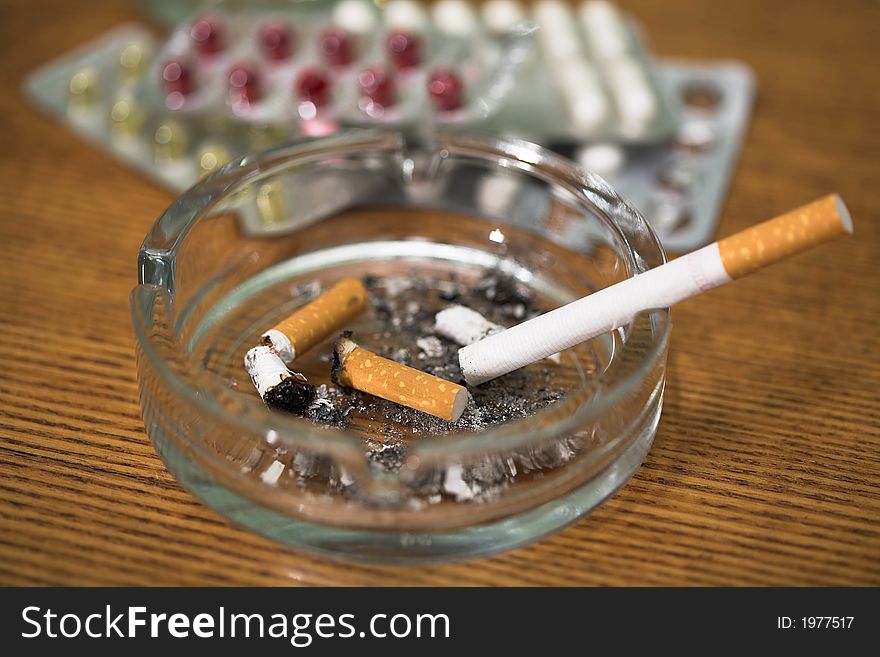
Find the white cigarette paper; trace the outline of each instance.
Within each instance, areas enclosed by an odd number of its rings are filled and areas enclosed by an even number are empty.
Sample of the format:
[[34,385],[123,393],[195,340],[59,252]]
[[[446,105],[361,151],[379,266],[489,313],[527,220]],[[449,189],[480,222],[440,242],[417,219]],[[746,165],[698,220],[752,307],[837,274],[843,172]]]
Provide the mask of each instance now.
[[[461,305],[453,305],[439,312],[435,317],[435,332],[462,346],[470,345],[488,336],[504,331],[504,327],[488,320],[476,311]],[[436,338],[423,338],[416,342],[430,358],[427,340]],[[557,364],[561,362],[561,354],[557,352],[546,357]],[[438,346],[442,347],[438,341]]]
[[265,398],[266,393],[284,380],[293,375],[284,362],[270,346],[259,346],[249,350],[245,356],[245,367],[261,398]]
[[452,305],[437,313],[435,317],[435,325],[434,329],[436,333],[460,345],[469,345],[493,334],[503,331],[504,327],[489,321],[478,312],[461,305]]
[[281,358],[283,362],[288,363],[292,362],[295,358],[295,350],[291,341],[284,333],[275,329],[271,329],[262,336],[271,350]]
[[469,385],[477,385],[540,360],[631,322],[636,314],[642,311],[670,306],[681,300],[731,281],[720,258],[718,244],[714,243],[690,254],[596,292],[571,303],[459,349],[459,362],[466,381]]

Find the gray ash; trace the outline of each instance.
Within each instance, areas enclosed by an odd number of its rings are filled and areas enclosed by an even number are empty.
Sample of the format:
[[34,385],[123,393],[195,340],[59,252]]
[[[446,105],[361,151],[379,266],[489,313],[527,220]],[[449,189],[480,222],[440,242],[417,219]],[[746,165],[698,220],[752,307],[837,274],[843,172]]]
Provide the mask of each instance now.
[[[383,356],[453,382],[464,384],[457,357],[458,345],[434,333],[434,318],[437,312],[455,302],[478,311],[491,321],[506,326],[524,321],[543,312],[531,290],[514,279],[495,272],[469,284],[455,277],[427,277],[416,271],[407,276],[366,276],[363,280],[369,291],[370,309],[350,327],[358,344]],[[564,387],[554,382],[554,367],[546,366],[519,370],[469,390],[471,394],[466,410],[457,422],[451,423],[419,411],[352,390],[332,382],[317,387],[304,415],[322,427],[354,430],[364,436],[365,448],[375,468],[397,471],[405,459],[406,447],[410,442],[460,432],[479,432],[503,423],[526,417],[564,397]],[[314,354],[314,359],[326,361],[327,354]],[[475,487],[475,482],[466,481],[465,485]]]
[[357,391],[351,391],[333,384],[323,384],[315,388],[315,397],[306,410],[305,416],[317,424],[330,428],[344,429],[350,425],[352,414],[367,413],[373,406],[373,399]]

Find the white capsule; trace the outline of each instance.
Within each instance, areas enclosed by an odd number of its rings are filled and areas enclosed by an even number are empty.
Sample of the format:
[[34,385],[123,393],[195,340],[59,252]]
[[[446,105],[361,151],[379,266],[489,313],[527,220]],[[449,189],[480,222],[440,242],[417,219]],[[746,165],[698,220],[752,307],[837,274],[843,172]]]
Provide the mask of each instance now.
[[628,57],[608,63],[608,81],[617,106],[623,128],[630,133],[637,133],[643,130],[655,117],[657,110],[657,99],[644,70],[640,63],[633,58]]
[[588,135],[597,129],[607,118],[609,110],[608,102],[595,69],[583,59],[573,59],[556,63],[556,72],[559,88],[566,102],[566,106],[574,129],[579,135]]
[[361,35],[368,34],[374,31],[378,22],[376,13],[372,6],[365,0],[343,0],[334,7],[332,18],[334,24],[353,34]]
[[616,8],[610,3],[603,0],[592,0],[583,3],[580,7],[579,13],[582,26],[588,37],[591,49],[596,57],[603,59],[611,59],[625,55],[628,49],[628,35],[626,25]]
[[467,37],[476,33],[480,27],[477,15],[471,4],[465,0],[438,0],[432,7],[432,18],[439,31],[450,36]]
[[386,26],[392,29],[409,31],[414,32],[424,32],[428,24],[428,18],[426,12],[419,2],[412,0],[391,0],[385,5],[384,14],[384,19]]
[[574,26],[575,22],[574,15],[568,6],[558,0],[543,0],[536,4],[533,10],[533,17],[539,28],[538,33],[538,39],[545,56],[555,62],[583,58],[583,53],[580,36]]
[[515,0],[490,0],[482,5],[482,19],[488,30],[497,34],[501,34],[509,31],[517,25],[526,20],[526,15],[520,3]]

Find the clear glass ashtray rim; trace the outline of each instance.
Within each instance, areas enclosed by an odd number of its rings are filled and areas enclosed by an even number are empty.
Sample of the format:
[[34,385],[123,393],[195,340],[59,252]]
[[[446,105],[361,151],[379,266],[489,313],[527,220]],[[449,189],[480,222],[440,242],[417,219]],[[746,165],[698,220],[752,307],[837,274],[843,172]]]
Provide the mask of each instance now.
[[[153,343],[148,328],[152,322],[149,304],[141,304],[139,294],[145,288],[173,299],[174,289],[173,270],[177,251],[186,233],[208,211],[236,189],[300,160],[380,150],[385,153],[458,153],[493,161],[500,167],[514,167],[552,182],[578,197],[595,214],[605,217],[620,235],[631,272],[640,273],[648,269],[641,254],[632,247],[633,238],[614,216],[621,211],[648,236],[654,259],[665,263],[665,251],[647,221],[602,179],[562,157],[530,142],[468,133],[438,132],[429,144],[414,143],[395,130],[349,130],[329,137],[302,140],[234,161],[187,190],[160,216],[143,242],[138,258],[139,283],[131,295],[132,318],[138,347],[164,385],[216,421],[250,435],[268,437],[295,448],[313,450],[341,460],[355,467],[364,460],[359,437],[344,431],[322,431],[302,419],[284,416],[253,402],[243,412],[232,412],[217,400],[231,391],[221,389],[215,379],[197,374],[186,379],[165,361],[160,347]],[[558,419],[539,436],[521,431],[519,420],[475,434],[449,434],[439,441],[418,441],[411,454],[432,462],[448,462],[550,441],[568,435],[598,417],[644,379],[666,353],[671,325],[668,309],[657,309],[656,334],[640,365],[602,394],[601,398],[581,404],[570,416]],[[189,441],[189,448],[210,457],[205,446]],[[617,447],[613,443],[604,446],[603,456]]]

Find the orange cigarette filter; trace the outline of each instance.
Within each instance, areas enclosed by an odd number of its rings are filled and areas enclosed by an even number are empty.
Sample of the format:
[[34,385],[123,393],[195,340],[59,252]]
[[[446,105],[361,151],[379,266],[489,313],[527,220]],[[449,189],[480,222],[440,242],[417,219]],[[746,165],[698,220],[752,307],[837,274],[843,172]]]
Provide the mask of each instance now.
[[468,400],[467,390],[462,386],[382,357],[358,345],[345,334],[335,344],[332,377],[336,383],[454,422],[461,417]]
[[718,248],[721,261],[726,272],[734,280],[764,267],[841,236],[853,233],[852,219],[838,194],[832,194],[719,241]]
[[342,280],[311,302],[302,307],[264,334],[264,342],[275,350],[284,361],[289,363],[328,336],[338,331],[365,309],[367,304],[367,291],[361,281],[350,276]]

